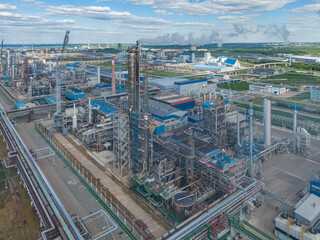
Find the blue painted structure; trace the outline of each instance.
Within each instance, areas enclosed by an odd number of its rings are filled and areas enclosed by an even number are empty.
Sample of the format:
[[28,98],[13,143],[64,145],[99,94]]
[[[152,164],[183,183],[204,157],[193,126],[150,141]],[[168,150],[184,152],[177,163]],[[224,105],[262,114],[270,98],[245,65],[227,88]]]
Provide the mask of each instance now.
[[[91,103],[92,106],[97,107],[102,111],[108,114],[109,114],[113,115],[116,110],[116,109],[113,105],[109,103],[103,102],[96,100],[92,100]],[[88,104],[88,101],[85,103]]]
[[26,108],[26,104],[25,106],[24,102],[16,102],[14,106],[16,110],[17,109],[21,109]]
[[80,90],[73,88],[69,88],[69,89],[65,91],[65,97],[70,100],[79,100],[81,98],[85,98],[85,93],[84,93]]
[[174,82],[174,85],[185,85],[197,83],[203,82],[207,82],[209,80],[207,79],[200,79],[198,80],[184,81],[178,82]]
[[159,135],[165,133],[165,124],[163,123],[159,124],[155,125],[154,123],[152,130],[154,130],[151,132],[155,135]]
[[207,69],[212,70],[220,70],[225,68],[227,67],[221,66],[207,65],[194,65],[193,68]]
[[316,196],[320,197],[320,182],[318,181],[310,181],[310,192],[311,194],[315,194]]

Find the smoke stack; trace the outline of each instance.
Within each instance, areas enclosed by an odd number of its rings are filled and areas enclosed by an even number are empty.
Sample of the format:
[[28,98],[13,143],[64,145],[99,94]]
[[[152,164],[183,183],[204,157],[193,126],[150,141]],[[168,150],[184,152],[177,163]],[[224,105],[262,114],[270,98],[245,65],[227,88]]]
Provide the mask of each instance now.
[[88,49],[90,49],[90,39],[88,39]]
[[100,50],[100,40],[99,43],[98,47]]
[[109,41],[107,41],[107,48],[109,48]]
[[264,139],[265,147],[267,148],[271,146],[271,101],[267,99],[264,99],[264,105],[263,103],[264,109]]
[[112,58],[112,95],[116,94],[115,81],[115,64],[114,55]]

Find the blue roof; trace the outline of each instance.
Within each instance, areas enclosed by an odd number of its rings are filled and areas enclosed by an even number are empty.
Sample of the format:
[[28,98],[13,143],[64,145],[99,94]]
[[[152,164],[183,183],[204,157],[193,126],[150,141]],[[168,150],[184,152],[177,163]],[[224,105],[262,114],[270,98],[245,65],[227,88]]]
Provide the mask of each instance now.
[[188,81],[174,82],[175,85],[186,85],[196,83],[203,82],[207,82],[207,79],[201,79],[197,80],[192,80]]
[[179,55],[190,55],[188,53],[184,52]]
[[96,85],[96,87],[101,88],[108,88],[113,86],[110,84],[106,84],[104,85]]
[[235,59],[226,58],[228,59],[224,62],[227,64],[234,65],[235,64],[237,60]]
[[220,70],[226,67],[222,66],[218,66],[210,65],[195,65],[192,67],[196,68],[209,69],[216,70]]

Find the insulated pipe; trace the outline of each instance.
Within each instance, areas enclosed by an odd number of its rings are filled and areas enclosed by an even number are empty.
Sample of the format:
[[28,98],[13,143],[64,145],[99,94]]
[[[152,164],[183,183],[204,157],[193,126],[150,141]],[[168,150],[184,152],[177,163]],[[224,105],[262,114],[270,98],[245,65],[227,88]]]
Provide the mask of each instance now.
[[239,146],[241,146],[240,133],[240,120],[239,115],[241,114],[237,113],[237,141]]
[[271,101],[267,99],[264,99],[263,105],[264,109],[264,143],[266,148],[270,147],[271,145]]

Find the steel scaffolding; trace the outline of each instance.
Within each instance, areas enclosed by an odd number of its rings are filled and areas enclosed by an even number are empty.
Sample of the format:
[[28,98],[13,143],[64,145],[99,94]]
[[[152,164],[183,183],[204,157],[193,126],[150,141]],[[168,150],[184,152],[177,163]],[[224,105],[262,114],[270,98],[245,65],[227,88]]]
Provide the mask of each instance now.
[[130,157],[129,152],[129,118],[128,114],[121,112],[117,112],[114,116],[113,138],[113,149],[115,156],[115,158],[113,162],[113,167],[114,171],[116,169],[120,172],[121,176],[122,176],[127,173],[131,167]]

